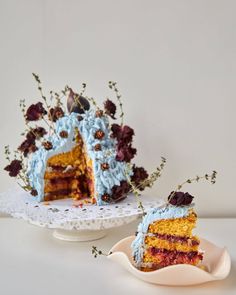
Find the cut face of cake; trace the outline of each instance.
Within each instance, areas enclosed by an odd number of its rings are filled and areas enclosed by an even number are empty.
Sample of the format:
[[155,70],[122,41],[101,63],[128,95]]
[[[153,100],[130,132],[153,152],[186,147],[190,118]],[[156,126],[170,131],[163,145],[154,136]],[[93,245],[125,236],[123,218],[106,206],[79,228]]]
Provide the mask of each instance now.
[[48,159],[46,169],[44,176],[44,200],[47,201],[58,199],[66,198],[70,197],[74,199],[87,199],[91,196],[91,202],[95,203],[96,201],[94,197],[94,177],[93,173],[92,160],[88,156],[84,146],[84,144],[79,132],[77,130],[75,139],[76,143],[74,148],[70,151],[53,156]]
[[94,204],[103,205],[120,199],[125,197],[129,190],[129,186],[127,182],[127,162],[116,161],[115,139],[110,137],[110,130],[107,117],[101,114],[97,115],[96,111],[90,110],[82,114],[72,113],[57,120],[55,127],[55,134],[51,135],[48,140],[51,144],[50,149],[45,149],[45,146],[40,147],[37,151],[32,154],[29,160],[28,169],[27,173],[32,187],[37,191],[37,197],[38,201],[45,201],[66,198],[72,198],[78,200],[85,199]]
[[200,241],[198,237],[193,235],[192,232],[196,225],[197,217],[192,205],[180,206],[176,206],[168,204],[160,208],[153,209],[144,217],[142,222],[139,224],[136,237],[131,246],[135,263],[138,268],[145,271],[150,271],[162,268],[170,265],[185,264],[198,265],[203,258],[203,254],[198,250]]

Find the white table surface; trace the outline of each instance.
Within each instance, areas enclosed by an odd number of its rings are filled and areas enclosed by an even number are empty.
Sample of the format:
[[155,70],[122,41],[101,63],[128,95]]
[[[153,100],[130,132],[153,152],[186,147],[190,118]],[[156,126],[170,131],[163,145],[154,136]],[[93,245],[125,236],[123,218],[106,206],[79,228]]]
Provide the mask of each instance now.
[[95,259],[91,254],[91,246],[95,244],[98,248],[108,252],[111,247],[119,240],[134,233],[136,229],[137,222],[110,231],[108,236],[98,241],[78,243],[72,242],[63,242],[52,237],[52,231],[47,229],[34,226],[27,223],[22,220],[18,220],[6,217],[0,217],[0,295],[46,295],[51,294],[55,295],[66,294],[71,295],[75,294],[79,295],[94,294],[104,295],[129,294],[141,295],[164,294],[187,295],[212,294],[216,295],[221,294],[236,294],[236,219],[203,219],[199,220],[197,231],[201,236],[206,238],[220,246],[227,246],[232,260],[232,267],[231,272],[228,278],[222,281],[214,282],[192,287],[167,287],[148,284],[137,279],[118,265],[102,256]]

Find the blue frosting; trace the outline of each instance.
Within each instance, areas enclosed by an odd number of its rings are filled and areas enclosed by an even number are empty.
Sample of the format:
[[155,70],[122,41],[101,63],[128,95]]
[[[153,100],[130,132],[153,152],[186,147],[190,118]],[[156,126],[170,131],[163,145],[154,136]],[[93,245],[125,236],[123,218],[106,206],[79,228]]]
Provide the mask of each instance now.
[[168,204],[163,207],[155,208],[149,211],[147,215],[145,215],[141,223],[139,224],[136,237],[132,243],[131,245],[133,257],[135,258],[135,262],[139,265],[141,264],[144,252],[144,240],[146,235],[148,231],[149,225],[158,220],[165,219],[172,219],[185,217],[189,214],[189,210],[195,205],[193,204],[192,204],[188,206],[179,206],[179,207]]
[[[115,159],[116,155],[115,147],[116,143],[114,139],[110,138],[109,131],[110,131],[109,126],[108,118],[104,116],[100,117],[95,117],[95,110],[90,110],[82,114],[83,120],[79,121],[77,113],[72,113],[57,120],[55,127],[56,134],[47,137],[47,140],[51,142],[53,146],[52,150],[47,150],[43,147],[41,147],[33,154],[29,160],[28,168],[27,172],[31,186],[38,191],[37,200],[42,202],[44,198],[44,175],[46,168],[47,160],[54,155],[61,153],[70,151],[76,144],[74,140],[75,134],[75,128],[77,127],[84,141],[89,158],[91,158],[93,165],[93,169],[95,181],[95,190],[97,202],[98,205],[106,205],[107,203],[102,201],[101,196],[105,193],[111,193],[111,190],[114,185],[119,185],[122,180],[126,180],[127,163],[118,161]],[[93,134],[98,130],[102,130],[105,134],[102,140],[96,139]],[[68,131],[68,138],[61,138],[58,134],[62,131]],[[104,161],[109,164],[109,170],[102,170],[101,165]],[[98,143],[100,143],[102,147],[101,151],[94,151],[94,146]]]

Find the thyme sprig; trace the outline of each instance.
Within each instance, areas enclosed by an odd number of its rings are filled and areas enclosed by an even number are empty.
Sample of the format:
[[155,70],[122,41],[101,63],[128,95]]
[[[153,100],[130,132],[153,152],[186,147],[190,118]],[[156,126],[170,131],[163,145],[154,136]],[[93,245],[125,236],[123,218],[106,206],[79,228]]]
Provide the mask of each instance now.
[[117,82],[111,81],[109,81],[108,84],[109,88],[111,89],[115,92],[116,98],[117,98],[120,109],[121,127],[122,125],[123,127],[124,121],[124,116],[123,105],[121,99],[122,96],[121,95],[117,87]]
[[34,73],[32,73],[33,76],[38,85],[38,89],[44,102],[45,102],[46,108],[47,106],[48,111],[50,110],[50,106],[47,101],[46,97],[43,93],[41,79],[40,81],[39,75],[38,75]]
[[170,194],[169,199],[178,191],[181,190],[184,185],[193,183],[194,182],[199,182],[200,180],[204,180],[208,181],[212,184],[215,184],[216,180],[217,173],[214,169],[211,174],[206,174],[202,176],[197,176],[192,178],[188,178],[187,180],[182,183],[178,185],[177,186],[175,190]]
[[104,255],[102,256],[107,256],[112,253],[107,254],[102,251],[103,250],[98,250],[96,246],[92,246],[92,256],[93,254],[94,258],[97,258],[97,256]]
[[157,179],[161,177],[163,171],[166,163],[166,158],[162,157],[161,156],[161,161],[160,166],[156,168],[156,169],[148,178],[136,185],[132,182],[130,177],[130,173],[127,173],[132,169],[130,165],[129,164],[128,169],[129,171],[125,171],[126,176],[131,188],[130,187],[130,192],[131,192],[136,196],[138,203],[138,208],[141,209],[141,210],[144,216],[146,214],[145,211],[144,207],[140,199],[141,194],[141,190],[142,190],[147,187],[152,187],[157,180]]
[[4,151],[5,157],[8,162],[10,162],[10,156],[11,154],[9,145],[5,145],[7,146],[4,146]]
[[87,86],[86,83],[82,83],[82,88],[80,94],[80,96],[83,96],[84,92],[85,94],[86,86]]

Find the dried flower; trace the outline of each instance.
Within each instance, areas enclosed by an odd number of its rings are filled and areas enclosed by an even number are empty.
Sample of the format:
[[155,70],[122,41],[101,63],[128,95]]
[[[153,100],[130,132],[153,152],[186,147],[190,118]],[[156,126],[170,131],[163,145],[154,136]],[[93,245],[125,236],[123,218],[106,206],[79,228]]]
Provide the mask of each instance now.
[[123,127],[123,122],[124,114],[123,107],[121,99],[121,94],[120,94],[118,89],[117,87],[117,83],[113,81],[109,81],[109,85],[108,85],[110,89],[114,90],[116,97],[117,98],[120,109],[121,127],[122,125]]
[[26,134],[28,135],[27,139],[23,141],[19,147],[18,148],[19,151],[23,153],[24,157],[27,157],[27,155],[34,152],[38,149],[36,145],[35,144],[35,137],[30,133]]
[[126,125],[125,126],[121,126],[117,124],[112,124],[111,129],[112,133],[111,135],[112,137],[117,139],[118,143],[128,143],[132,142],[133,137],[134,133],[134,130],[130,127]]
[[3,169],[9,172],[9,176],[14,177],[15,177],[19,174],[23,167],[22,164],[23,163],[19,160],[16,159],[14,160],[8,165]]
[[83,119],[84,118],[80,115],[78,115],[77,119],[79,120],[77,121],[82,121]]
[[42,144],[46,150],[51,150],[53,147],[52,143],[50,141],[46,141],[42,143]]
[[105,133],[101,130],[100,129],[96,131],[94,137],[97,139],[101,139],[99,140],[103,139],[104,135],[105,137]]
[[73,91],[70,87],[69,90],[69,95],[67,99],[67,108],[69,112],[70,113],[74,112],[75,113],[79,113],[81,114],[90,109],[90,105],[88,100],[84,97],[74,92]]
[[94,150],[97,151],[101,151],[102,147],[101,149],[101,144],[97,144],[94,146]]
[[124,180],[122,181],[121,181],[119,186],[117,185],[113,186],[112,191],[112,199],[116,201],[120,200],[126,197],[126,196],[130,190],[130,186],[128,182]]
[[68,132],[64,130],[59,133],[59,134],[61,138],[68,138]]
[[179,192],[171,192],[171,193],[168,198],[168,202],[173,205],[178,206],[182,206],[191,204],[192,201],[194,197],[187,192],[186,193],[178,191]]
[[35,140],[39,140],[41,138],[48,133],[47,132],[43,127],[37,127],[33,129],[32,129],[26,134],[26,138],[29,143],[31,144],[35,144]]
[[33,129],[32,132],[35,136],[37,140],[41,138],[48,133],[47,132],[43,127],[37,127]]
[[104,171],[109,169],[109,164],[107,163],[102,163],[101,165],[101,169]]
[[107,203],[111,201],[111,198],[109,194],[106,193],[102,195],[101,199],[105,202],[107,202]]
[[137,151],[137,150],[130,145],[126,146],[123,146],[119,147],[117,152],[116,159],[117,161],[121,161],[130,162],[134,157]]
[[48,118],[49,116],[49,120],[55,122],[60,118],[64,116],[64,112],[61,107],[57,106],[54,108],[50,108]]
[[178,191],[186,184],[190,184],[194,182],[200,182],[198,181],[204,179],[208,181],[215,185],[217,172],[215,171],[213,171],[211,175],[206,174],[203,176],[198,176],[198,175],[194,178],[190,178],[185,181],[177,186],[177,188],[173,191],[171,193],[168,198],[168,202],[173,205],[179,206],[183,205],[187,205],[190,204],[193,198],[194,197],[189,194]]
[[148,179],[148,175],[149,176],[146,170],[142,167],[138,167],[135,165],[133,165],[132,172],[133,170],[133,175],[131,177],[131,181],[135,186],[139,186],[139,190],[142,191],[146,188],[144,187],[142,187],[142,182],[147,179]]
[[33,104],[27,109],[25,117],[26,119],[26,121],[38,121],[36,120],[42,119],[43,116],[47,114],[47,112],[44,108],[42,103],[40,102],[36,103],[38,104]]
[[37,190],[36,189],[32,189],[30,193],[31,193],[32,196],[37,196],[38,194]]
[[104,105],[105,113],[111,117],[112,119],[116,119],[115,116],[116,110],[116,106],[111,100],[107,99],[104,103]]

